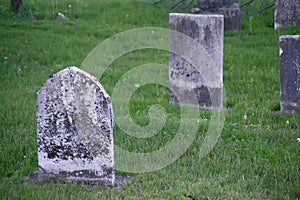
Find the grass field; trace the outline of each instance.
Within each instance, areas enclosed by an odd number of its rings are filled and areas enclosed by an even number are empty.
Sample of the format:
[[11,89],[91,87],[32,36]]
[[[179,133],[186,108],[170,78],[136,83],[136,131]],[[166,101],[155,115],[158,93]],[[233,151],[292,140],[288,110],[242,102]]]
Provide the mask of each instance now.
[[[199,159],[200,143],[208,127],[211,114],[209,110],[201,111],[199,118],[200,122],[196,138],[186,152],[172,164],[155,172],[132,174],[135,178],[120,188],[112,188],[101,186],[91,186],[76,184],[63,184],[51,182],[37,183],[25,182],[24,177],[37,168],[37,156],[35,107],[36,93],[51,74],[70,66],[80,66],[90,51],[105,39],[123,31],[143,27],[159,27],[168,28],[169,3],[163,3],[153,6],[139,1],[95,0],[84,1],[78,0],[23,1],[24,8],[19,14],[10,13],[10,1],[0,0],[0,155],[0,199],[300,199],[300,143],[296,141],[300,136],[300,115],[295,113],[287,114],[280,114],[279,51],[279,35],[300,34],[300,26],[273,30],[273,8],[258,15],[252,13],[268,3],[267,1],[258,1],[243,9],[243,30],[238,32],[225,31],[224,40],[224,85],[226,89],[226,119],[222,134],[213,150],[205,158]],[[124,135],[117,125],[114,130],[115,144],[131,151],[148,152],[159,149],[172,139],[178,128],[180,113],[175,105],[168,105],[168,89],[156,85],[147,85],[140,88],[134,93],[130,102],[131,117],[137,124],[144,125],[149,123],[148,109],[150,105],[160,103],[168,113],[165,126],[160,133],[150,139],[138,139]],[[134,66],[150,63],[158,63],[168,65],[168,52],[152,49],[143,49],[126,54],[113,62],[100,81],[111,95],[115,85],[122,75]],[[69,19],[65,21],[54,20],[58,12],[64,13]],[[30,16],[38,10],[41,20],[32,20]]]

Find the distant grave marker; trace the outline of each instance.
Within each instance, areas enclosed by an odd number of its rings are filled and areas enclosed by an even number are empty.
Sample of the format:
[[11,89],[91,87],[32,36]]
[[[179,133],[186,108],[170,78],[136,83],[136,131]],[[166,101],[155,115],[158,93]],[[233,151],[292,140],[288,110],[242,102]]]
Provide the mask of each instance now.
[[51,179],[66,182],[81,182],[91,184],[105,184],[114,186],[121,183],[115,181],[113,141],[113,133],[114,119],[111,101],[109,96],[96,78],[81,70],[75,67],[70,67],[59,72],[51,76],[46,82],[37,94],[37,100],[36,104],[37,114],[38,148],[38,160],[39,170],[36,175],[38,180]]
[[[222,15],[207,15],[181,14],[171,13],[169,17],[170,29],[181,33],[192,39],[197,45],[192,45],[193,42],[186,42],[186,39],[179,37],[171,31],[170,34],[170,47],[169,70],[170,101],[175,103],[180,102],[184,104],[190,104],[208,108],[222,108],[223,84],[223,31],[224,23]],[[175,52],[181,52],[178,56]],[[193,96],[197,99],[192,101]],[[193,63],[189,62],[193,60]]]
[[225,30],[240,30],[242,27],[242,12],[241,12],[239,4],[235,3],[234,4],[234,0],[198,0],[198,1],[197,5],[192,8],[192,13],[197,14],[220,14],[224,16],[224,26]]
[[292,36],[290,35],[280,36],[280,94],[281,98],[280,102],[281,106],[281,112],[292,112],[294,111],[300,113],[300,35],[296,35]]
[[300,1],[298,0],[275,0],[275,4],[274,21],[274,28],[276,29],[282,27],[294,25],[300,25]]
[[224,7],[230,7],[234,2],[234,0],[198,0],[198,2],[197,6],[203,10],[210,11],[217,11],[219,8]]

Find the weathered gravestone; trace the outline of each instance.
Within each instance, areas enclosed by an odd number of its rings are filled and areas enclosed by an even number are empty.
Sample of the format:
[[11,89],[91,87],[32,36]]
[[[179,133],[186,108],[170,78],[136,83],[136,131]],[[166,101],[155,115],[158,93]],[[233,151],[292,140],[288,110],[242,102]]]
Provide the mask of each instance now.
[[81,70],[75,67],[70,67],[55,74],[50,77],[37,94],[37,100],[36,104],[37,114],[38,150],[38,160],[39,170],[37,175],[39,180],[50,179],[66,182],[81,182],[91,184],[100,184],[115,185],[114,159],[113,142],[113,131],[114,121],[111,101],[109,96],[96,78]]
[[[171,13],[169,16],[170,29],[175,31],[170,31],[170,40],[169,77],[170,102],[187,104],[210,108],[222,108],[223,78],[223,26],[224,24],[222,15],[204,15],[182,14]],[[177,32],[182,33],[192,41],[188,40],[175,33]]]
[[241,12],[239,4],[236,3],[235,4],[233,0],[198,0],[198,1],[197,5],[193,7],[192,12],[192,13],[197,14],[222,14],[224,17],[224,28],[227,30],[240,30],[242,27]]
[[298,0],[275,0],[275,4],[274,21],[274,28],[276,29],[282,27],[300,24],[300,1]]
[[201,9],[205,11],[217,11],[219,8],[224,7],[230,7],[234,2],[234,0],[198,0],[198,4],[197,6]]
[[283,112],[292,112],[294,111],[300,113],[300,35],[291,36],[287,35],[280,37],[280,82],[281,110]]

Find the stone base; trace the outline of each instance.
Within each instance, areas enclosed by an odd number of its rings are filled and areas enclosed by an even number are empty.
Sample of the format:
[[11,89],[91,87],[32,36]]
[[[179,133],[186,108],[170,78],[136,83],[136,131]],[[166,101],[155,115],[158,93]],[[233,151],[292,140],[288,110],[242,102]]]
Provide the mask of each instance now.
[[222,7],[230,7],[234,2],[234,0],[198,0],[197,8],[198,6],[201,10],[210,11],[208,12],[215,11],[219,8]]
[[300,35],[286,35],[280,37],[280,98],[281,112],[287,113],[290,112],[296,112],[300,113],[300,55]]
[[[170,98],[170,103],[178,104],[188,106],[194,106],[204,108],[223,108],[222,101],[222,92],[223,94],[222,88],[209,88],[203,85],[203,86],[196,88],[191,88],[190,90],[176,89],[174,86],[170,91],[170,95],[169,100]],[[180,100],[178,98],[179,96]]]
[[104,185],[114,187],[120,187],[125,183],[133,178],[134,177],[129,176],[115,175],[115,179],[113,184],[110,179],[106,178],[99,178],[81,177],[69,176],[65,176],[58,174],[54,174],[46,173],[38,170],[31,173],[27,176],[25,178],[26,181],[42,182],[47,181],[53,181],[63,183],[81,183],[89,185]]
[[290,113],[295,112],[300,113],[300,105],[297,105],[291,102],[282,102],[281,100],[280,107],[280,111],[283,113]]

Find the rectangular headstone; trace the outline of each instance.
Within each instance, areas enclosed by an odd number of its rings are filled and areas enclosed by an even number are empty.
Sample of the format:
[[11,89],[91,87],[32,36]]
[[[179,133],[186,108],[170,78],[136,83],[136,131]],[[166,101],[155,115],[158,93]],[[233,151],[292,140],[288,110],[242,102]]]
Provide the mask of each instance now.
[[282,27],[293,25],[300,24],[300,0],[275,0],[275,4],[274,21],[274,28],[276,29]]
[[223,39],[224,19],[223,15],[217,15],[213,14],[209,15],[181,14],[172,13],[169,15],[170,35],[169,75],[170,102],[192,105],[209,108],[222,108],[223,78]]
[[296,35],[292,36],[287,35],[280,37],[280,94],[281,98],[280,102],[281,106],[281,112],[292,112],[294,111],[300,113],[300,35]]
[[242,12],[241,12],[239,4],[234,3],[229,7],[224,7],[219,9],[218,14],[223,14],[224,16],[224,29],[227,30],[241,30],[242,28]]
[[75,67],[70,67],[55,74],[50,77],[37,94],[36,110],[38,139],[38,160],[39,170],[38,179],[52,179],[67,182],[80,182],[92,184],[102,184],[115,185],[113,138],[113,131],[114,121],[111,101],[109,96],[96,78],[81,70]]

